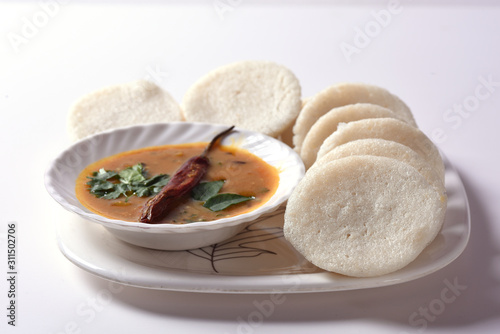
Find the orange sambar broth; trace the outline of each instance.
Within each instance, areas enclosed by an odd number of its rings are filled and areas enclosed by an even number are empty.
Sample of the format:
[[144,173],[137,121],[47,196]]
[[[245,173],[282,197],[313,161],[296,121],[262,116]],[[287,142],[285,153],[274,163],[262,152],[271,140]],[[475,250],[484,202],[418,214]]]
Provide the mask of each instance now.
[[[268,164],[258,157],[242,149],[225,146],[219,146],[212,148],[208,155],[210,166],[202,182],[208,181],[225,180],[224,186],[219,193],[233,193],[245,196],[254,196],[255,199],[231,206],[221,211],[213,212],[202,206],[203,203],[194,200],[189,197],[167,215],[160,223],[168,223],[181,224],[196,221],[209,221],[237,215],[254,210],[266,202],[276,191],[279,181],[279,174],[276,168]],[[107,170],[119,171],[139,163],[143,163],[147,172],[146,178],[159,174],[168,174],[172,176],[175,172],[185,161],[194,156],[201,154],[206,146],[206,142],[189,144],[156,146],[120,153],[95,162],[86,167],[77,178],[75,190],[78,200],[87,208],[96,213],[109,218],[137,222],[145,202],[152,197],[144,197],[130,196],[126,202],[123,196],[114,200],[105,199],[96,197],[90,193],[87,183],[93,172],[103,168]]]

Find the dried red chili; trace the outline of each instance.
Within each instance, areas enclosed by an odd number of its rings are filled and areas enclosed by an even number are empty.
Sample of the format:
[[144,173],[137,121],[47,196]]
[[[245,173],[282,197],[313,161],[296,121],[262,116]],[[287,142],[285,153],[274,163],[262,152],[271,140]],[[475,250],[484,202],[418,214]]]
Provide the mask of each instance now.
[[210,165],[207,156],[208,153],[217,141],[232,131],[234,126],[231,127],[215,136],[205,149],[201,155],[193,157],[186,161],[176,172],[169,181],[159,193],[147,201],[140,215],[139,222],[148,223],[154,223],[162,218],[182,200],[184,196],[188,194],[200,181],[206,173]]

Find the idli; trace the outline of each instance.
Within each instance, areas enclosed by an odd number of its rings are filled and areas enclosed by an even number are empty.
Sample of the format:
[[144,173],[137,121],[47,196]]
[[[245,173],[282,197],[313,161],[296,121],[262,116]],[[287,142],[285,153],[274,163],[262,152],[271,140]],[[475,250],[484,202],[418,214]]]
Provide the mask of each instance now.
[[443,161],[437,148],[427,136],[420,130],[404,122],[391,118],[380,118],[376,119],[365,119],[340,125],[336,131],[328,137],[325,140],[318,151],[317,160],[334,148],[338,146],[354,140],[372,138],[384,139],[394,141],[407,146],[422,156],[436,171],[439,177],[444,180],[445,169]]
[[189,88],[184,97],[182,103],[183,113],[187,121],[191,121],[235,125],[239,127],[259,132],[276,138],[293,123],[298,115],[302,105],[300,83],[292,72],[284,66],[268,61],[242,61],[220,67],[203,76]]
[[327,137],[331,134],[336,131],[339,123],[346,123],[363,119],[372,118],[394,118],[402,120],[403,119],[389,109],[374,104],[364,103],[358,103],[335,108],[334,108],[319,118],[310,129],[305,138],[300,153],[306,167],[309,168],[315,161],[319,148]]
[[437,173],[427,161],[417,153],[407,146],[396,142],[382,139],[359,139],[341,145],[336,147],[327,153],[314,163],[312,168],[325,164],[333,160],[355,155],[371,155],[392,158],[408,164],[416,169],[419,173],[423,175],[427,182],[431,184],[436,190],[439,193],[446,196],[446,192],[444,180],[439,177]]
[[107,130],[115,128],[140,124],[176,121],[182,121],[183,119],[179,105],[170,94],[152,82],[142,80],[128,83],[110,86],[90,93],[82,97],[71,107],[68,119],[68,131],[72,140],[77,140]]
[[440,230],[444,220],[446,205],[444,200],[416,169],[405,163],[392,158],[373,156],[351,156],[333,161],[309,170],[289,198],[285,213],[284,232],[285,237],[305,258],[318,267],[328,271],[355,277],[372,277],[386,274],[399,270],[413,261],[434,239]]
[[311,97],[304,106],[299,115],[293,129],[294,133],[293,142],[296,151],[300,154],[303,142],[308,132],[313,125],[319,118],[330,110],[334,108],[351,104],[362,103],[369,103],[378,105],[389,109],[400,116],[411,125],[416,126],[416,123],[410,110],[406,104],[400,99],[385,89],[377,86],[361,83],[343,83],[330,86]]

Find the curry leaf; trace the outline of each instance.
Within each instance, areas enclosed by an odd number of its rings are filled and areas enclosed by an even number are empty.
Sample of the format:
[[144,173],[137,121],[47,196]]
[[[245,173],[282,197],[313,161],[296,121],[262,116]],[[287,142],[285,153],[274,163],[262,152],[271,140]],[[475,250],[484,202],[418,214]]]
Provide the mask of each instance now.
[[212,197],[218,194],[218,193],[223,186],[225,181],[223,180],[217,180],[219,181],[205,182],[200,183],[192,189],[192,191],[191,195],[193,199],[200,201],[206,201]]
[[224,193],[223,194],[219,194],[209,198],[204,204],[203,206],[213,211],[219,211],[223,210],[232,205],[254,199],[254,197],[249,197],[236,194]]

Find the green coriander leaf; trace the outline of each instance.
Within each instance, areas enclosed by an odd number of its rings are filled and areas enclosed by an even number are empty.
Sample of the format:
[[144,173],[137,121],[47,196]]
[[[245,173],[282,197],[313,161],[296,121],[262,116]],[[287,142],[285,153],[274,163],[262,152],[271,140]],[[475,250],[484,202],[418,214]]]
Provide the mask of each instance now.
[[169,180],[169,176],[166,174],[160,174],[148,179],[144,180],[144,181],[132,184],[131,187],[135,195],[139,197],[145,197],[155,195],[160,192],[163,187],[167,184]]
[[162,190],[164,186],[155,186],[151,188],[152,195],[156,195],[157,194]]
[[167,184],[170,180],[170,178],[168,175],[164,174],[164,177],[159,181],[151,185],[150,187],[152,190],[152,194],[155,195],[161,191],[163,187],[167,185]]
[[108,199],[116,199],[123,195],[128,198],[128,193],[131,191],[129,186],[126,184],[119,183],[114,185],[113,191],[108,192],[101,198]]
[[147,187],[143,187],[137,186],[138,187],[134,187],[134,194],[139,197],[145,197],[153,195],[151,189]]
[[225,180],[218,180],[220,181],[204,182],[200,183],[193,188],[191,194],[192,198],[199,201],[206,201],[212,197],[218,194],[218,193],[224,184]]
[[254,197],[249,197],[236,194],[224,193],[223,194],[219,194],[209,198],[204,204],[203,206],[213,211],[219,211],[223,210],[232,205],[254,199]]
[[141,182],[145,180],[144,173],[143,164],[139,163],[135,165],[127,168],[119,172],[120,182],[127,184],[130,184],[136,182]]
[[115,184],[111,182],[107,181],[97,181],[91,186],[90,191],[91,193],[96,194],[101,194],[102,197],[105,193],[113,190],[115,186]]
[[90,179],[90,180],[87,184],[91,186],[93,186],[101,182],[106,182],[107,180],[115,178],[118,174],[115,172],[111,171],[107,171],[101,168],[98,172],[94,172],[92,177],[86,177]]
[[[140,197],[145,197],[155,195],[169,182],[169,175],[165,174],[156,175],[148,179],[144,176],[146,172],[142,164],[138,163],[119,172],[111,171],[107,171],[101,168],[99,171],[94,172],[92,177],[87,177],[91,180],[86,183],[90,186],[89,191],[97,197],[107,199],[116,199],[123,195],[127,198],[133,195]],[[112,182],[108,180],[119,179]]]
[[108,171],[102,168],[97,172],[94,172],[94,178],[98,179],[99,180],[107,180],[116,176],[117,174],[116,172],[112,171]]
[[116,178],[117,173],[112,171],[107,171],[101,168],[99,171],[93,173],[91,177],[87,177],[91,180],[86,184],[90,186],[90,192],[97,197],[104,197],[108,193],[113,191],[115,186],[113,182],[108,181],[108,180]]
[[148,179],[147,179],[140,183],[143,186],[149,187],[152,186],[164,186],[168,183],[169,179],[169,175],[165,174],[159,174],[157,175],[152,177]]

